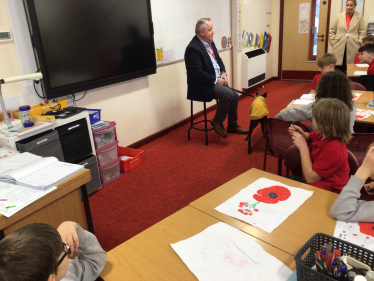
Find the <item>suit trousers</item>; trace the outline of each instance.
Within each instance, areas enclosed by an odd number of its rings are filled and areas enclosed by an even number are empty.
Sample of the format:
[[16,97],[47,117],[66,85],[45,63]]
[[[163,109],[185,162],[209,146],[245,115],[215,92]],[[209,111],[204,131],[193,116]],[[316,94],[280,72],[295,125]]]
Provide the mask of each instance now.
[[235,127],[237,124],[237,113],[239,97],[238,93],[233,91],[226,87],[218,84],[214,85],[214,99],[218,100],[218,103],[216,113],[214,119],[217,122],[224,122],[224,121],[228,115],[228,127]]

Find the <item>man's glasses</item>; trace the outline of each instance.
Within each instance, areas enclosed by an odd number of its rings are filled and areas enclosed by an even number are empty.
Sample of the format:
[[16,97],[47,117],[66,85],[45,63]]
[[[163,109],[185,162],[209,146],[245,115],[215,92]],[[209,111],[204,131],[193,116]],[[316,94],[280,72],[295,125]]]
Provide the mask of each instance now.
[[67,255],[70,254],[71,254],[71,250],[69,246],[66,244],[62,242],[63,246],[63,252],[64,252],[63,256],[59,259],[57,267],[58,266],[59,266]]

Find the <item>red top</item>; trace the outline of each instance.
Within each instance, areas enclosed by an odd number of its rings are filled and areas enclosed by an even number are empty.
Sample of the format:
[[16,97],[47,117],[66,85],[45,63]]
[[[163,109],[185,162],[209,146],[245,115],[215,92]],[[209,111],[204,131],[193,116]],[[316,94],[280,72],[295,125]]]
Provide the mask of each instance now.
[[328,138],[322,139],[322,135],[315,132],[308,133],[312,142],[310,149],[310,153],[313,171],[319,175],[323,180],[307,184],[323,189],[339,193],[348,182],[350,169],[348,161],[348,152],[345,143],[340,142],[338,139]]
[[310,88],[311,90],[315,90],[322,76],[322,74],[319,74],[315,75],[311,83]]
[[357,52],[354,58],[354,64],[360,64],[359,56],[359,52],[358,54]]
[[346,15],[346,18],[347,30],[349,30],[350,23],[353,16],[353,13],[352,16],[350,16]]
[[374,58],[369,65],[367,72],[367,75],[374,75]]

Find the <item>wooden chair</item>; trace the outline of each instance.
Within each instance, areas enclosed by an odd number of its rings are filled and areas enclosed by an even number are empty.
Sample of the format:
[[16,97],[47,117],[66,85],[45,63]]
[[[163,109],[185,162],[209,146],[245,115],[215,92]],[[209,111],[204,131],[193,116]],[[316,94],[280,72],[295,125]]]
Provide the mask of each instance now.
[[[285,156],[285,165],[287,168],[287,177],[288,175],[288,171],[291,170],[292,175],[298,176],[302,177],[302,170],[300,152],[298,148],[294,145],[291,145],[287,150]],[[349,150],[348,151],[348,160],[350,169],[350,173],[348,174],[352,175],[355,174],[360,165],[355,155]]]
[[[286,151],[293,143],[292,139],[288,130],[289,126],[293,123],[272,118],[268,118],[265,124],[265,130],[266,146],[264,150],[264,161],[263,170],[266,171],[266,165],[267,155],[273,156],[278,158],[278,175],[282,175],[282,162],[285,157]],[[310,132],[310,128],[302,124],[298,123],[296,124],[306,132]]]

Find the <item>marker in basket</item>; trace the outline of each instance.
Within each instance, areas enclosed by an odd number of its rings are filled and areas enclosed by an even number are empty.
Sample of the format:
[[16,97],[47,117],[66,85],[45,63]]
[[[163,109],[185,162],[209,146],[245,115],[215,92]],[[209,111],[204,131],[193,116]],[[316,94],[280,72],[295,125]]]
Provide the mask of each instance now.
[[327,263],[327,268],[329,271],[331,267],[331,263],[333,254],[331,253],[328,254]]

